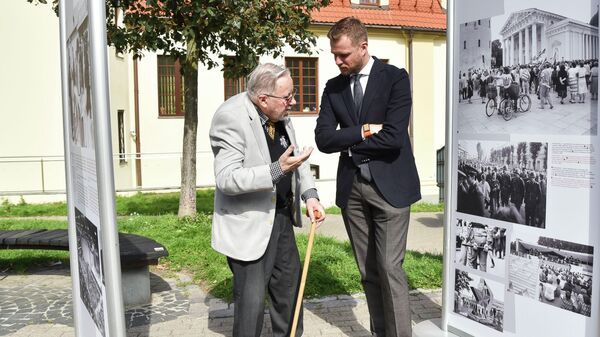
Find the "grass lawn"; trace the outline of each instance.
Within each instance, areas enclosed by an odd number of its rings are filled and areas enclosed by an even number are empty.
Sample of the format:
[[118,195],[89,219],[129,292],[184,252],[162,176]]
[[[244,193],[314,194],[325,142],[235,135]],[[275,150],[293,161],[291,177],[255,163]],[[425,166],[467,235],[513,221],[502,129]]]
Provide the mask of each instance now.
[[[224,256],[214,251],[210,246],[210,217],[208,212],[202,212],[194,219],[179,220],[176,215],[169,214],[157,216],[139,215],[118,218],[119,232],[134,233],[152,238],[166,246],[171,256],[160,260],[161,264],[169,271],[186,271],[192,274],[195,282],[201,284],[205,290],[217,297],[230,300],[232,283],[231,273],[228,267]],[[305,294],[307,298],[343,294],[351,294],[362,292],[360,281],[350,244],[327,237],[317,235],[313,249]],[[439,288],[442,284],[442,256],[407,252],[404,265],[411,288]],[[28,267],[38,264],[45,264],[57,261],[68,263],[68,252],[32,250],[0,250],[0,270],[11,269],[24,272]],[[0,229],[67,228],[67,221],[23,219],[0,219]],[[164,201],[157,201],[154,210],[151,205],[136,205],[137,213],[155,211],[160,212],[166,209]],[[296,235],[301,258],[304,257],[307,239],[307,235]],[[138,201],[134,199],[119,207],[120,211],[131,210]],[[165,196],[157,195],[158,200]]]
[[[118,216],[137,215],[156,215],[177,214],[179,202],[179,192],[171,193],[140,193],[130,196],[116,196],[116,211]],[[0,217],[55,216],[63,216],[67,214],[66,204],[63,202],[38,204],[29,204],[22,202],[14,204],[4,200],[0,205]],[[213,209],[214,189],[202,189],[197,191],[197,211],[200,213],[212,213]],[[444,205],[420,202],[411,206],[411,212],[440,212],[444,210]],[[325,209],[327,214],[340,214],[341,210],[336,206]]]

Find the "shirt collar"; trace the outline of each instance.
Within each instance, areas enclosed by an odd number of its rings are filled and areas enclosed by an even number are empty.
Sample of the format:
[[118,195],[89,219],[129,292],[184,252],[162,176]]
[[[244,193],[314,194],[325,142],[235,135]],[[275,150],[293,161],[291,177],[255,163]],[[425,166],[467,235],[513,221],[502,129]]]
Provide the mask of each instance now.
[[359,75],[360,74],[364,76],[369,76],[370,73],[374,63],[374,60],[372,56],[371,57],[370,55],[369,60],[365,66],[359,71]]
[[268,120],[268,118],[261,110],[256,104],[253,104],[255,107],[261,122],[261,126],[262,124],[264,126]]

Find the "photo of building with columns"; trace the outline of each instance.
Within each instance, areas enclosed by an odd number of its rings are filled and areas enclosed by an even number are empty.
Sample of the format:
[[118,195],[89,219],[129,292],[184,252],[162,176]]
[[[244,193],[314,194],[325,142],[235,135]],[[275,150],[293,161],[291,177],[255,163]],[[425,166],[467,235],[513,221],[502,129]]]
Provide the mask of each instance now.
[[500,32],[503,49],[503,62],[505,66],[534,63],[545,61],[555,62],[593,59],[598,58],[598,27],[557,14],[535,8],[529,8],[512,13],[503,26]]

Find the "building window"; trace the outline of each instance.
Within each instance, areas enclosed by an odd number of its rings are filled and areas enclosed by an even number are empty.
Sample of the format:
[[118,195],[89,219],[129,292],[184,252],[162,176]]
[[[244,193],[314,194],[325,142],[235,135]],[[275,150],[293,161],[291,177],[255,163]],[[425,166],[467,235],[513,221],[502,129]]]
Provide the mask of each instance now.
[[286,67],[290,69],[291,75],[298,95],[295,97],[297,104],[293,106],[291,112],[301,114],[314,114],[318,112],[318,75],[317,70],[318,62],[318,58],[285,58]]
[[465,27],[469,26],[468,25],[468,23],[465,23]]
[[[244,76],[236,78],[226,78],[224,75],[224,99],[226,100],[233,96],[234,96],[242,92],[246,91],[247,83],[247,77]],[[224,62],[227,68],[227,64],[235,61],[235,57],[225,57]]]
[[379,1],[377,0],[359,0],[359,5],[379,6]]
[[463,49],[466,49],[466,39],[463,43]]
[[164,116],[168,117],[173,116],[184,116],[185,105],[184,96],[184,84],[180,69],[180,63],[174,57],[166,55],[158,55],[157,59],[158,87],[158,96],[159,116]]
[[119,159],[119,163],[121,164],[125,164],[127,163],[126,158],[125,143],[125,139],[124,116],[124,110],[118,110],[117,113],[118,140]]
[[319,165],[310,164],[310,169],[314,180],[319,179],[320,179],[320,169]]
[[478,47],[481,47],[481,40],[478,40]]
[[481,20],[478,20],[478,25],[481,25]]

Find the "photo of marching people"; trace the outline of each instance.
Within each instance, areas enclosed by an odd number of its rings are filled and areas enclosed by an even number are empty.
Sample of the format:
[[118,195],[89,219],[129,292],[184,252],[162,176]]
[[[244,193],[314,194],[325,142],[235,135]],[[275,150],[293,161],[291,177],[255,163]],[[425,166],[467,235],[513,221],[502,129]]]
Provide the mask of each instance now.
[[69,86],[70,124],[71,128],[70,133],[72,142],[76,145],[83,148],[94,147],[94,136],[91,85],[92,78],[90,72],[90,58],[88,28],[87,18],[68,40],[68,52]]
[[455,230],[456,236],[455,258],[454,262],[462,266],[466,266],[479,271],[492,273],[500,277],[505,277],[506,233],[506,228],[494,227],[476,222],[471,222],[461,219],[457,219]]
[[503,3],[504,14],[459,24],[459,56],[458,72],[455,77],[458,84],[458,131],[466,133],[479,133],[483,132],[502,133],[577,135],[597,135],[598,65],[598,13],[596,9],[592,10],[591,0],[572,0],[568,6],[556,1],[534,0],[523,2],[516,0],[498,0]]
[[476,322],[487,326],[501,332],[503,331],[504,317],[504,286],[501,284],[458,269],[455,269],[454,312]]
[[593,266],[593,247],[581,244],[545,237],[539,237],[537,242],[529,242],[519,238],[510,243],[511,264],[509,274],[509,291],[518,295],[522,295],[559,308],[585,316],[590,317],[591,313],[592,282]]
[[102,281],[101,275],[100,256],[97,227],[79,210],[75,207],[75,216],[77,239],[78,266],[80,291],[81,299],[98,328],[104,337],[104,311],[102,297],[102,290],[100,285]]
[[514,143],[472,140],[459,140],[458,145],[458,170],[457,211],[464,213],[540,228],[545,228],[547,181],[547,143],[533,142],[520,142]]

